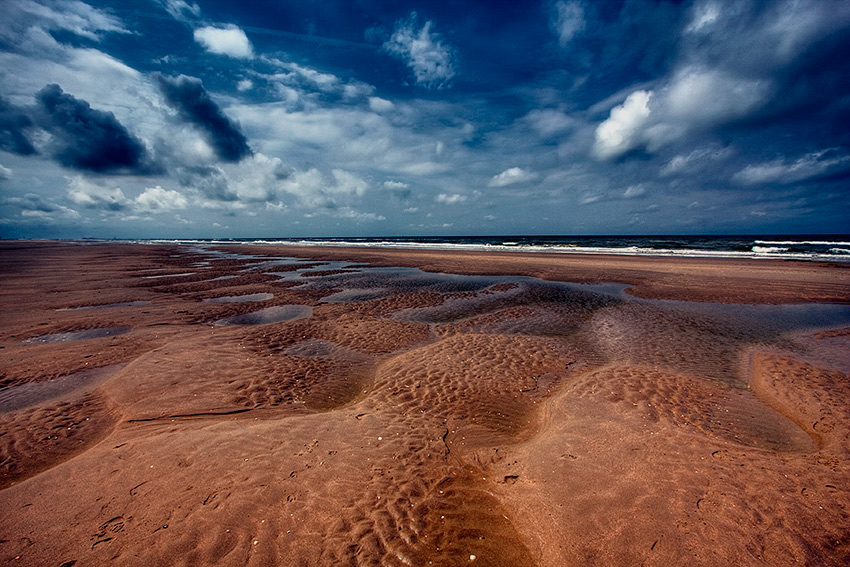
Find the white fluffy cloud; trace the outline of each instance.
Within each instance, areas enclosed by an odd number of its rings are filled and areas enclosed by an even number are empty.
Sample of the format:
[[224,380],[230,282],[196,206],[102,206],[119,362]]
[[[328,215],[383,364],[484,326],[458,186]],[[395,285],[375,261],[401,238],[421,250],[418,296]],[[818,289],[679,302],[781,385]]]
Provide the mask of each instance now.
[[430,88],[442,88],[448,86],[455,75],[452,52],[450,48],[444,44],[439,36],[431,32],[432,22],[428,20],[420,30],[416,31],[416,16],[414,12],[409,19],[398,23],[391,37],[383,46],[386,51],[401,58],[414,73],[415,80],[418,85]]
[[194,39],[208,51],[212,53],[230,56],[236,58],[252,58],[254,54],[252,45],[243,30],[236,26],[231,24],[224,27],[218,27],[208,26],[194,30]]
[[331,188],[334,193],[351,195],[360,197],[365,194],[369,186],[367,182],[356,175],[350,172],[340,169],[334,169],[332,172],[334,182]]
[[585,23],[584,11],[580,2],[576,1],[567,2],[560,0],[555,5],[555,13],[551,23],[558,37],[561,47],[565,47],[578,33],[584,29]]
[[0,164],[0,180],[7,180],[11,178],[12,176],[12,170]]
[[519,167],[512,167],[492,177],[488,184],[491,187],[503,187],[520,183],[524,183],[533,180],[538,176],[535,173],[524,170]]
[[76,204],[89,208],[116,211],[126,209],[130,202],[121,188],[108,186],[105,182],[95,182],[80,175],[69,179],[69,186],[68,197]]
[[765,102],[770,92],[770,85],[765,81],[732,76],[719,70],[700,67],[686,67],[675,75],[663,94],[661,99],[670,119],[686,122],[690,125],[713,124],[744,116]]
[[131,212],[148,213],[167,212],[176,210],[185,209],[189,206],[189,201],[184,195],[176,191],[164,189],[159,186],[144,189],[135,199],[128,197],[121,188],[112,186],[108,180],[95,180],[81,176],[77,176],[68,179],[69,186],[68,197],[74,203],[86,208],[99,210],[105,212]]
[[369,97],[369,106],[372,111],[380,113],[392,111],[395,107],[394,103],[388,100],[378,97]]
[[600,159],[608,159],[618,157],[643,145],[643,129],[649,122],[650,112],[649,103],[652,93],[644,90],[639,90],[630,94],[622,104],[612,109],[609,117],[596,128],[595,135],[594,152]]
[[688,66],[677,72],[657,90],[638,90],[631,93],[622,104],[613,108],[608,118],[599,125],[595,132],[594,152],[599,159],[614,159],[634,150],[656,151],[661,147],[675,141],[692,132],[717,126],[749,115],[767,103],[771,94],[771,86],[767,81],[734,76],[723,71],[697,66]]
[[[616,158],[632,150],[642,150],[653,153],[663,146],[679,141],[691,134],[716,128],[756,115],[774,102],[795,105],[805,101],[777,101],[777,95],[788,88],[782,81],[788,70],[809,64],[800,58],[809,53],[817,60],[812,48],[846,24],[850,15],[850,3],[837,0],[781,0],[771,4],[770,9],[762,10],[746,2],[725,2],[721,0],[697,0],[692,7],[681,37],[679,63],[667,76],[658,78],[651,87],[633,91],[633,97],[645,92],[652,95],[643,109],[632,99],[613,109],[610,116],[597,128],[594,152],[601,159]],[[739,176],[741,182],[760,177],[760,170],[752,170]],[[682,163],[670,163],[669,173]]]
[[135,206],[136,210],[150,212],[166,212],[175,210],[186,209],[188,206],[187,198],[177,191],[164,189],[159,186],[151,188],[147,188],[135,198]]
[[[280,190],[296,197],[301,204],[309,208],[324,209],[338,212],[351,205],[365,195],[369,188],[369,183],[355,174],[342,169],[333,169],[330,176],[324,174],[315,167],[305,171],[294,171],[279,183]],[[343,218],[353,218],[344,215]]]
[[425,108],[407,103],[398,103],[394,113],[380,114],[359,105],[348,105],[337,107],[310,107],[292,111],[287,104],[253,105],[234,106],[229,109],[238,120],[251,140],[257,142],[256,147],[265,153],[286,156],[288,162],[299,168],[316,163],[328,163],[328,169],[336,167],[352,171],[365,169],[389,178],[399,176],[430,176],[448,171],[455,160],[461,159],[466,151],[461,144],[470,137],[465,124],[459,123],[448,126],[440,125],[438,131],[419,131],[409,126],[424,120],[433,121],[435,116],[450,117],[457,110],[455,106],[441,103],[426,103]]
[[98,179],[82,176],[68,178],[68,198],[78,206],[99,211],[101,214],[120,213],[124,218],[131,213],[145,214],[170,212],[187,209],[216,209],[232,211],[247,211],[249,207],[265,206],[269,210],[286,210],[286,201],[294,197],[297,204],[312,212],[360,221],[381,220],[378,215],[358,212],[354,207],[359,204],[370,188],[369,182],[360,176],[347,170],[336,168],[324,173],[318,169],[297,170],[287,166],[278,158],[257,153],[236,164],[226,164],[201,169],[203,173],[190,174],[183,181],[184,188],[179,191],[156,186],[143,188],[134,198],[132,193],[115,186],[115,178]]
[[241,208],[250,203],[279,203],[293,172],[292,168],[286,166],[280,158],[267,156],[259,151],[235,164],[224,164],[200,169],[205,173],[191,176],[183,182],[188,186],[198,190],[207,199],[202,205],[209,208]]

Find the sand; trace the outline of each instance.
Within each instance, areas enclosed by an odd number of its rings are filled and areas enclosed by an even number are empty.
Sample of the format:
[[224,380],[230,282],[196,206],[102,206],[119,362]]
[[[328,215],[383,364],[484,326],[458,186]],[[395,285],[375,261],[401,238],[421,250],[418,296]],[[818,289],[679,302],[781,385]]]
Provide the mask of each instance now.
[[235,247],[204,249],[173,245],[88,244],[32,241],[0,243],[0,559],[11,565],[471,565],[536,566],[605,565],[850,565],[850,270],[846,265],[800,262],[327,248]]

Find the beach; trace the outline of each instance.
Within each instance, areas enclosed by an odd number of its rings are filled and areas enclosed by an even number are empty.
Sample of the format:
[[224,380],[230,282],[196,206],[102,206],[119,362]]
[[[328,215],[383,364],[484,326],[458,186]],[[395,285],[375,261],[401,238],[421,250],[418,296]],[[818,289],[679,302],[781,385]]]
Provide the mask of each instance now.
[[1,241],[0,263],[0,559],[9,565],[474,565],[554,567],[576,565],[848,565],[850,557],[850,263],[363,248]]

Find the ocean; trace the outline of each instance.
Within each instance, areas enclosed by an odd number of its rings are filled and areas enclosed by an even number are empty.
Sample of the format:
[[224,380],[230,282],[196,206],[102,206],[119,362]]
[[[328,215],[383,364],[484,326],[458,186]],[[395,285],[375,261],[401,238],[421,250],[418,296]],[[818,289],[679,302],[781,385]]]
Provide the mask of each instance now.
[[669,256],[805,260],[850,262],[850,235],[716,235],[596,236],[512,236],[398,237],[364,237],[245,239],[149,240],[143,242],[159,242],[205,244],[244,244],[267,245],[330,246],[436,249],[445,250],[513,251],[543,253],[586,254],[607,254],[641,256]]

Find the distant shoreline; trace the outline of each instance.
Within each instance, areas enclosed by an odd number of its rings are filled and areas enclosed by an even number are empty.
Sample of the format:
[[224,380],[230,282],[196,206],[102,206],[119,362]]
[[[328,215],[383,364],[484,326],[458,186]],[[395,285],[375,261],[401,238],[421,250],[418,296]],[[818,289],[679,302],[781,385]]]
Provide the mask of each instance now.
[[249,254],[291,256],[324,260],[345,260],[383,266],[419,267],[427,271],[476,275],[515,275],[536,277],[547,280],[582,283],[621,283],[631,286],[627,293],[643,298],[742,303],[778,304],[785,303],[825,303],[850,304],[850,271],[844,265],[825,262],[799,262],[769,259],[755,261],[749,259],[666,257],[589,254],[578,255],[496,251],[477,252],[458,250],[421,250],[377,248],[267,246],[226,245],[226,250]]
[[751,234],[747,235],[598,235],[594,236],[524,235],[457,236],[446,237],[430,236],[345,237],[176,239],[100,239],[92,238],[57,240],[62,242],[87,244],[116,243],[184,245],[201,245],[295,246],[315,248],[338,247],[360,249],[364,248],[490,252],[516,252],[541,254],[588,255],[607,255],[641,257],[727,258],[733,259],[824,261],[850,264],[850,235],[842,234]]

